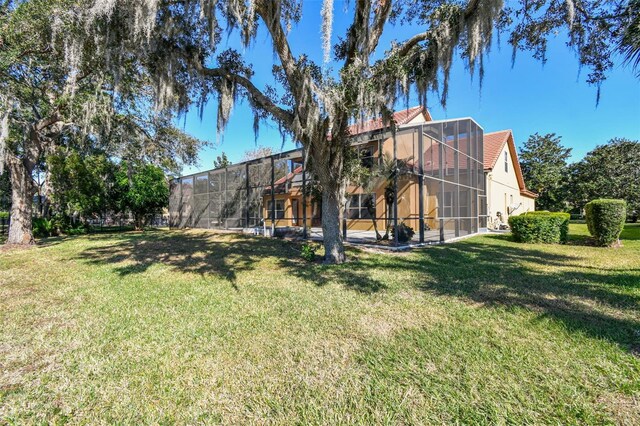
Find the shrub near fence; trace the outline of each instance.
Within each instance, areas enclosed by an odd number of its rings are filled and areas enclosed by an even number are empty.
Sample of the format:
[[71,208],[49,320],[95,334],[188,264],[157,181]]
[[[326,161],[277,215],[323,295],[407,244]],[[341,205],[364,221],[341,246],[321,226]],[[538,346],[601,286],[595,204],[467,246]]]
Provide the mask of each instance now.
[[604,246],[609,246],[618,241],[619,236],[623,229],[626,217],[626,203],[624,200],[608,199],[598,199],[587,203],[585,207],[587,227],[590,233],[594,238],[597,245]]
[[527,243],[565,243],[568,238],[568,232],[570,215],[567,213],[558,213],[542,211],[538,212],[531,212],[509,217],[508,221],[515,241]]

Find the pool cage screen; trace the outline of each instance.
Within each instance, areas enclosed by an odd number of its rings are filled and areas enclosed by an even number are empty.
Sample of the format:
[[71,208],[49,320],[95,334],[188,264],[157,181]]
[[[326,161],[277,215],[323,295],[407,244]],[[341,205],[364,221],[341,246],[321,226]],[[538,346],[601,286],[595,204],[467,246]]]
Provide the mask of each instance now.
[[[355,242],[373,242],[385,237],[396,244],[440,242],[475,233],[486,227],[487,215],[483,158],[483,130],[473,119],[434,121],[400,127],[395,135],[388,131],[354,136],[353,143],[364,167],[370,168],[375,178],[366,183],[348,185],[342,224],[344,239]],[[170,205],[170,226],[181,228],[230,229],[272,235],[293,233],[312,238],[322,238],[322,203],[312,176],[304,167],[302,150],[295,150],[171,180]],[[397,241],[391,231],[402,223],[416,231],[410,241]]]

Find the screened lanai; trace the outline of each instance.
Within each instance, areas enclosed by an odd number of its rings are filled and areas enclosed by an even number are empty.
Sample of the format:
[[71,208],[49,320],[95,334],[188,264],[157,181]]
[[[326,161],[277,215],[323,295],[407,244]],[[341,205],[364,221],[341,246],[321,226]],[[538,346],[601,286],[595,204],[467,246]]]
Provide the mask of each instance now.
[[[363,166],[370,169],[372,178],[368,181],[349,184],[342,222],[344,240],[356,243],[406,244],[442,242],[475,233],[486,226],[486,199],[483,166],[483,130],[473,119],[466,118],[400,126],[394,136],[389,130],[356,135],[352,142]],[[171,181],[170,222],[172,227],[234,230],[269,236],[285,235],[316,239],[322,239],[322,207],[321,192],[314,180],[312,171],[304,169],[303,150],[295,150],[223,168],[181,177]],[[411,241],[403,242],[395,241],[392,233],[386,231],[403,222],[416,232]],[[387,234],[389,239],[378,240]]]

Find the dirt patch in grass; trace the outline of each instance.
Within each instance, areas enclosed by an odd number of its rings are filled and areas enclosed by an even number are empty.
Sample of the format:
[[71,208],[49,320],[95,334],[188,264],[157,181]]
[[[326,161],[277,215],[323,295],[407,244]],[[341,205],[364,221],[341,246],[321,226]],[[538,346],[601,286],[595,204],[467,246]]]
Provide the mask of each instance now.
[[[0,253],[5,253],[13,251],[24,251],[31,250],[37,246],[35,245],[29,245],[9,244],[1,244],[0,247]],[[1,239],[0,242],[2,242]]]
[[640,397],[618,394],[613,394],[600,399],[600,402],[605,406],[607,411],[612,415],[617,425],[632,426],[636,426],[639,418],[640,420]]

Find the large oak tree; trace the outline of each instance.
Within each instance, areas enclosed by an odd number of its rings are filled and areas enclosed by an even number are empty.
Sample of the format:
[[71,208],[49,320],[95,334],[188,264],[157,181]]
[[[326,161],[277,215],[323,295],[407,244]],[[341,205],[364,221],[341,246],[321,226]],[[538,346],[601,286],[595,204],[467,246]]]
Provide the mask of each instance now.
[[5,167],[9,173],[11,188],[11,221],[7,242],[13,244],[33,244],[32,223],[34,186],[33,175],[37,165],[48,155],[80,146],[100,147],[110,155],[122,159],[130,158],[156,163],[174,171],[180,161],[193,162],[202,143],[172,126],[172,110],[155,111],[150,108],[153,82],[145,71],[150,66],[141,62],[150,58],[144,55],[132,56],[136,46],[126,33],[119,33],[115,27],[96,27],[100,37],[86,37],[85,20],[79,19],[89,4],[83,0],[5,0],[0,3],[0,175]]

